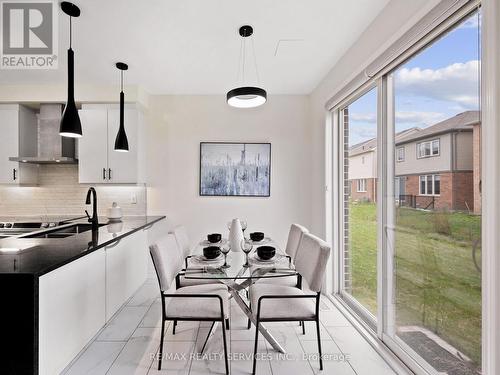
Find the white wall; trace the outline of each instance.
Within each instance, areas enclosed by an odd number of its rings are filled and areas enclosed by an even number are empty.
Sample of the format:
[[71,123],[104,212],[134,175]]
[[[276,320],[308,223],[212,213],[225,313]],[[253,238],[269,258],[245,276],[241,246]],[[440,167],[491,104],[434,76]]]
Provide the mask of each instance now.
[[[235,109],[228,106],[223,96],[151,96],[147,120],[148,166],[148,210],[150,214],[166,214],[172,223],[186,225],[193,242],[197,242],[208,233],[215,232],[227,234],[226,223],[236,217],[247,219],[249,226],[248,231],[264,231],[284,245],[290,224],[296,222],[310,226],[311,172],[314,168],[310,158],[309,104],[307,96],[280,96],[272,95],[264,106],[254,109]],[[269,198],[220,197],[199,197],[199,145],[200,141],[233,141],[268,142],[272,143],[271,194]]]
[[310,229],[321,236],[326,237],[325,226],[326,207],[325,192],[325,121],[326,115],[325,104],[336,92],[342,88],[356,75],[413,25],[434,6],[440,1],[438,0],[392,0],[377,17],[356,42],[331,70],[310,95],[311,126],[312,148],[311,162],[314,166],[311,178],[312,183],[312,220]]

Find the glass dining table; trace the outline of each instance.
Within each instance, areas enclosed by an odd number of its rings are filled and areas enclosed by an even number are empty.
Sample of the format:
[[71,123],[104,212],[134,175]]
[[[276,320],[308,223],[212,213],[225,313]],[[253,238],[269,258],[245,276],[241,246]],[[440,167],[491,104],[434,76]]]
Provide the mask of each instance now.
[[[213,260],[206,259],[203,255],[203,248],[212,245],[223,247],[225,243],[225,239],[215,244],[210,244],[206,241],[200,242],[193,251],[193,255],[187,257],[185,261],[185,270],[182,275],[187,279],[212,280],[225,284],[228,288],[230,295],[252,323],[256,326],[256,319],[241,293],[253,283],[260,279],[266,279],[284,277],[295,277],[297,273],[290,259],[272,239],[267,238],[263,241],[257,242],[248,241],[254,246],[248,256],[242,251],[229,251],[226,260],[223,254]],[[261,322],[258,330],[275,350],[285,354],[285,350],[270,333]],[[271,246],[276,249],[276,254],[271,260],[261,260],[257,254],[257,248],[262,245]],[[208,341],[218,324],[213,324],[206,341]]]

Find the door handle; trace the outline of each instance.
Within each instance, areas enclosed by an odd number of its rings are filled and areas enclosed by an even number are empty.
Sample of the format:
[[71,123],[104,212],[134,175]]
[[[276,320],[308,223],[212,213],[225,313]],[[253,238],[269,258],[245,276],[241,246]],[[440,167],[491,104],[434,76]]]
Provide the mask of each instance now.
[[13,170],[13,181],[16,181],[17,178],[16,173],[17,171],[14,167]]
[[106,170],[107,169],[103,168],[103,180],[107,179],[106,178]]
[[111,180],[112,178],[111,171],[112,171],[110,167],[108,170],[108,179]]

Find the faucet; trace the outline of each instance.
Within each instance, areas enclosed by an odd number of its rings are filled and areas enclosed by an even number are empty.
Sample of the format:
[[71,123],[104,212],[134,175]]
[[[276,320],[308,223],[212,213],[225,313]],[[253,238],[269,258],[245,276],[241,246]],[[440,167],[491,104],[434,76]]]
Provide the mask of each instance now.
[[88,218],[88,222],[92,223],[92,231],[96,231],[99,227],[97,212],[97,196],[96,191],[94,187],[90,187],[87,193],[86,199],[86,203],[88,206],[91,202],[91,194],[93,197],[93,213],[91,218],[87,211],[86,209],[85,212]]

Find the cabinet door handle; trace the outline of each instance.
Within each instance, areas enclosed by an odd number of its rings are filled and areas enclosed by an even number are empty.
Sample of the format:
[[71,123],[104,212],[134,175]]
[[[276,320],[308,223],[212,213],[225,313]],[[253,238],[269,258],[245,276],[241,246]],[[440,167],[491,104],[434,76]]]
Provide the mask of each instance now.
[[14,167],[13,172],[13,181],[16,181],[17,180],[17,176],[16,173],[17,171]]
[[108,170],[108,179],[111,180],[112,178],[111,171],[112,171],[110,167]]
[[106,178],[106,170],[107,169],[103,168],[103,180],[107,179]]

